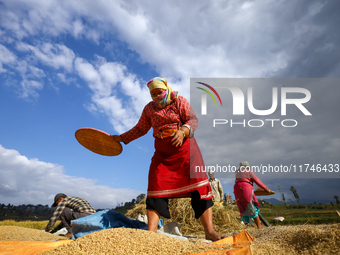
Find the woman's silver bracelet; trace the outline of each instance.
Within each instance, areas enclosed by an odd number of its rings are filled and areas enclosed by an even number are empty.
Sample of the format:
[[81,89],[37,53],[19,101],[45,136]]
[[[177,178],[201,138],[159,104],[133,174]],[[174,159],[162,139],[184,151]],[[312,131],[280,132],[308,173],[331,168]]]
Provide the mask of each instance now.
[[184,127],[185,127],[189,129],[189,138],[192,138],[194,135],[194,133],[192,129],[189,125],[185,124],[181,126]]

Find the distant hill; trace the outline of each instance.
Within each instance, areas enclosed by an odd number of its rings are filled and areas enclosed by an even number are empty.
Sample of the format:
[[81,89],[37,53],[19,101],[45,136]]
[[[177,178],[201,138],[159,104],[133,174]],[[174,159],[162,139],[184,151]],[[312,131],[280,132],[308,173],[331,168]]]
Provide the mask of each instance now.
[[[319,199],[300,199],[300,204],[305,204],[305,205],[317,203],[315,204],[329,204],[331,202],[335,202],[330,199],[331,200]],[[282,203],[284,202],[274,198],[269,198],[267,199],[262,199],[263,201],[274,204],[284,204]],[[296,200],[292,202],[290,201],[286,203],[288,204],[297,204],[297,202]]]
[[276,204],[285,204],[283,202],[279,200],[274,198],[269,198],[271,199],[260,199],[262,200],[269,203]]

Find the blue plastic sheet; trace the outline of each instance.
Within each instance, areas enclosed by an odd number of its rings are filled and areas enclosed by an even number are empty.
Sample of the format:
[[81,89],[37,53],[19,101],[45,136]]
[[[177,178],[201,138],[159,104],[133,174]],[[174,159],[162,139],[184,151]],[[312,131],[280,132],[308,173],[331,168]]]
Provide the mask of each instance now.
[[158,226],[159,229],[161,227],[164,226],[163,220],[161,219],[159,219]]
[[147,225],[143,222],[137,220],[133,220],[118,212],[111,210],[103,210],[91,215],[81,218],[72,221],[72,226],[73,238],[78,238],[90,233],[110,228],[117,228],[121,227],[141,229],[147,229]]

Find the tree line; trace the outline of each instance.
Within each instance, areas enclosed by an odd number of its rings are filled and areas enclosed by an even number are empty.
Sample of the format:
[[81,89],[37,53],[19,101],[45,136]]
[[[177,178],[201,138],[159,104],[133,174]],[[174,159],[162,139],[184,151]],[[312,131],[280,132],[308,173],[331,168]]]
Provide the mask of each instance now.
[[[297,202],[300,207],[300,199],[297,191],[294,186],[291,186],[289,190],[293,193],[293,195]],[[287,204],[286,199],[284,194],[281,189],[280,185],[278,185],[279,190],[281,194],[283,202],[284,202],[286,206]],[[340,204],[339,197],[336,195],[334,195],[334,199],[336,200],[336,204]],[[333,204],[331,201],[330,204]]]

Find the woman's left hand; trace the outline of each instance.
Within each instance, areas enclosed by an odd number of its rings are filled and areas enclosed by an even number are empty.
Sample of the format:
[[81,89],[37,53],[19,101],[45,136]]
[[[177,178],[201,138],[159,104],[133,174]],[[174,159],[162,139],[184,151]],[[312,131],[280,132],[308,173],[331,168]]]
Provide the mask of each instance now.
[[177,147],[182,145],[183,144],[184,136],[183,132],[180,130],[176,130],[178,131],[174,132],[173,137],[171,141],[174,143],[171,143]]

